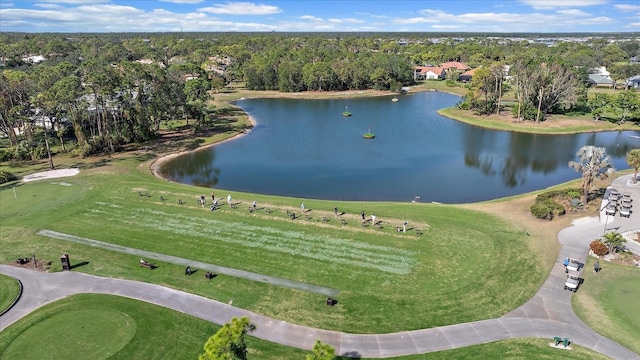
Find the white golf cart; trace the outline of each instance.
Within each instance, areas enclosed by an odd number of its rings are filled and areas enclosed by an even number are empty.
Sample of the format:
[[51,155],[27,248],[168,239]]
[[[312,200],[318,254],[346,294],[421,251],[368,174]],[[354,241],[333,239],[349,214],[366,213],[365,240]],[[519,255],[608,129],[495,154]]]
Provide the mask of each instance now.
[[566,266],[566,270],[567,272],[574,271],[579,272],[582,267],[582,263],[580,262],[580,258],[576,255],[570,255],[568,258],[568,263]]
[[579,274],[581,274],[577,271],[571,270],[569,270],[567,274],[567,278],[565,283],[564,286],[564,290],[569,290],[575,292],[576,292],[578,288],[580,283]]

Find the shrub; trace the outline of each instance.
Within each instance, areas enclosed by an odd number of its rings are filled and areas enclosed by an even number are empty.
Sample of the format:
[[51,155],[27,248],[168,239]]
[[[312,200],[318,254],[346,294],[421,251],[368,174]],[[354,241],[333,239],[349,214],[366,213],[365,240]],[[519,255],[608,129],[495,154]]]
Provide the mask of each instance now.
[[608,252],[608,247],[600,240],[594,240],[589,245],[594,254],[601,256],[606,255]]
[[566,209],[560,204],[550,199],[545,199],[540,201],[536,201],[530,208],[531,213],[537,218],[551,220],[555,217],[566,213]]
[[9,149],[0,149],[0,162],[3,162],[8,161],[13,159],[13,149],[11,148]]
[[12,181],[18,180],[17,176],[14,174],[10,172],[2,170],[0,170],[0,184],[3,184]]

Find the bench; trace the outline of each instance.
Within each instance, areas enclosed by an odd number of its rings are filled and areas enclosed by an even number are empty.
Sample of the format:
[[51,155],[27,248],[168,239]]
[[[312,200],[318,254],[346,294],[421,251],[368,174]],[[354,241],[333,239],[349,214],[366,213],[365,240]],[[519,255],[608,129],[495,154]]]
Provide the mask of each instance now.
[[165,197],[161,195],[160,197],[161,201],[165,201],[168,199],[166,198]]
[[326,223],[327,222],[329,221],[328,218],[323,216],[322,219],[322,221]]
[[341,219],[341,224],[343,225],[347,225],[347,221],[343,219]]
[[145,267],[150,269],[154,269],[157,267],[153,264],[151,263],[144,261],[146,262],[139,262],[139,263],[141,267]]
[[216,277],[216,275],[210,272],[206,272],[205,274],[205,278],[209,280],[215,277]]
[[147,192],[144,193],[139,191],[138,193],[140,197],[144,196],[145,197],[150,197],[150,194]]
[[417,229],[416,230],[416,234],[418,235],[422,235],[423,233],[421,230]]
[[21,265],[25,264],[29,262],[29,259],[27,258],[18,258],[16,261],[16,263]]
[[569,345],[570,341],[568,338],[554,337],[555,346],[558,346],[561,342],[565,348]]
[[313,218],[309,215],[305,214],[304,216],[306,220],[310,220]]

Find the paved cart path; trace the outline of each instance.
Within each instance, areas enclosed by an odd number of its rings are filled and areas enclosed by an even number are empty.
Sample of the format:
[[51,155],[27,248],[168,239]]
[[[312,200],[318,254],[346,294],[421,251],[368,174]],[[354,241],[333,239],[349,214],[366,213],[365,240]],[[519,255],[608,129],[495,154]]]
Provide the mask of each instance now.
[[[128,280],[101,277],[75,272],[44,273],[6,265],[0,265],[0,273],[18,278],[23,283],[23,293],[21,299],[10,310],[0,317],[0,331],[41,306],[74,294],[85,293],[97,293],[118,295],[140,300],[177,310],[222,325],[235,316],[248,316],[257,328],[251,335],[268,341],[305,349],[311,349],[316,339],[331,344],[339,355],[352,357],[381,358],[432,352],[507,339],[529,337],[546,338],[551,342],[554,336],[567,337],[573,343],[593,350],[615,359],[640,359],[640,355],[598,334],[578,319],[571,307],[572,293],[563,289],[565,275],[562,265],[562,259],[570,254],[580,254],[583,260],[587,257],[588,245],[591,240],[600,236],[606,228],[624,232],[638,229],[640,213],[632,215],[629,219],[616,217],[603,222],[596,218],[583,220],[559,233],[558,239],[563,245],[556,264],[545,282],[530,301],[499,318],[427,329],[385,334],[353,334],[318,329],[284,322],[196,295],[152,284]],[[615,180],[613,185],[620,190],[633,191],[634,204],[640,204],[640,187],[632,186],[626,187],[624,177]]]

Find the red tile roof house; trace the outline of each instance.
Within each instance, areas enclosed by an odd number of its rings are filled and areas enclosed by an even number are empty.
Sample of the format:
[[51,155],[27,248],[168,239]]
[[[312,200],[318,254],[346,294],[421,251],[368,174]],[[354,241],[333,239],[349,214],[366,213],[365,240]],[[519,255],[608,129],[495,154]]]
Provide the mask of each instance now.
[[454,68],[463,72],[472,68],[463,63],[459,62],[447,62],[439,65],[446,70],[448,70]]
[[468,70],[458,76],[458,81],[465,82],[469,82],[472,80],[473,76],[477,69],[470,69],[472,70]]
[[414,68],[414,80],[440,80],[445,78],[446,72],[444,68],[440,67],[418,66]]

